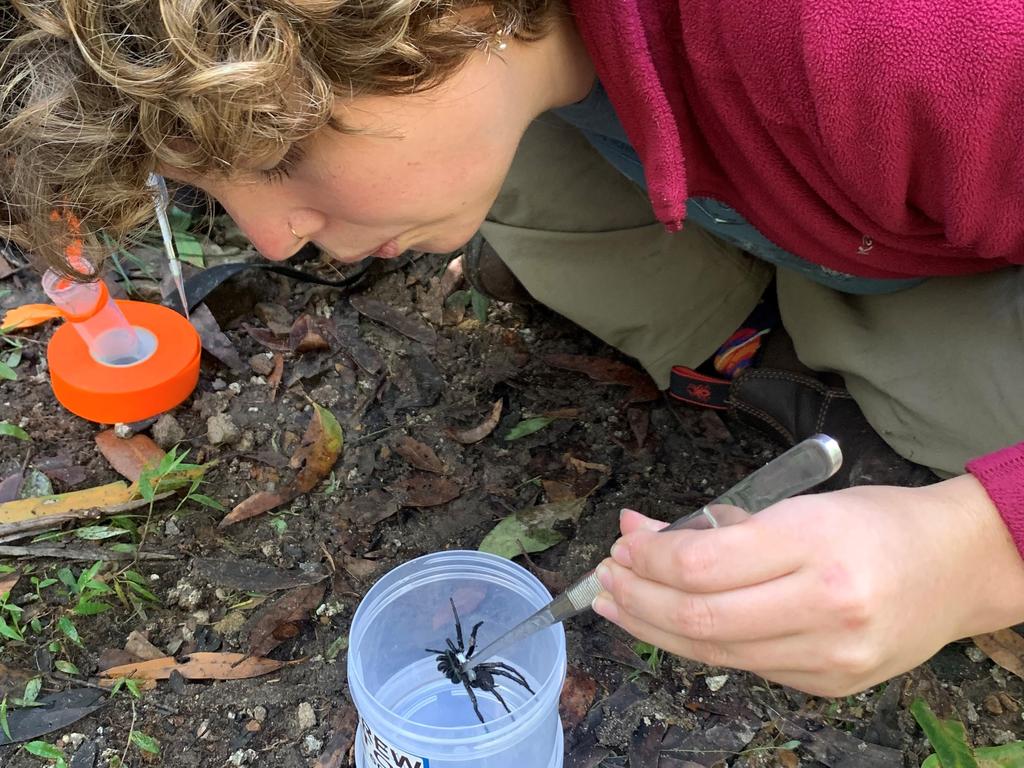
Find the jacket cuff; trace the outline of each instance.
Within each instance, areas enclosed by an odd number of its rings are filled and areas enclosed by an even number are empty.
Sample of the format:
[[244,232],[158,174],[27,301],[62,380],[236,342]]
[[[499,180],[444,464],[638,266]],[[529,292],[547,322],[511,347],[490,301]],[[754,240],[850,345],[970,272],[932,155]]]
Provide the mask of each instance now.
[[974,459],[967,463],[966,468],[983,486],[999,511],[1022,557],[1024,557],[1024,443],[1019,443],[988,455]]

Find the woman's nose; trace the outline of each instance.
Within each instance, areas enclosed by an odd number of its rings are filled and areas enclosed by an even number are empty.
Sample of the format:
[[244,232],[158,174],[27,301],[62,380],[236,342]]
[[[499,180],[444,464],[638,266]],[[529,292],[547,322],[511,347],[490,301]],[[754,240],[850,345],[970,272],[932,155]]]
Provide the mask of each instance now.
[[256,248],[265,258],[275,261],[286,260],[294,255],[311,240],[315,239],[326,223],[325,215],[310,209],[291,209],[272,216],[261,216],[259,211],[245,211],[240,215],[232,214],[236,221],[252,242]]

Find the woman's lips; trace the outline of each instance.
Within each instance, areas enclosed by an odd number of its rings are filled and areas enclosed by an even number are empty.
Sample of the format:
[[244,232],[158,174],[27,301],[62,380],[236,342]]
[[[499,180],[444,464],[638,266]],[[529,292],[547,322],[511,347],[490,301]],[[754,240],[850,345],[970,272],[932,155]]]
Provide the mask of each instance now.
[[379,258],[388,259],[396,257],[402,253],[401,249],[396,238],[392,238],[377,248],[377,249],[370,254]]

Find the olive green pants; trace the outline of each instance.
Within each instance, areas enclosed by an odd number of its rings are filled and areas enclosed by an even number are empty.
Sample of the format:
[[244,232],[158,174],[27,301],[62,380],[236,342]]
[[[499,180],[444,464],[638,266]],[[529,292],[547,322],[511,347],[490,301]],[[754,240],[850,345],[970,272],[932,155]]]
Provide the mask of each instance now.
[[960,474],[967,460],[1024,439],[1024,269],[1016,268],[978,276],[934,279],[895,294],[854,296],[827,288],[786,269],[760,262],[693,225],[671,235],[655,220],[645,194],[602,159],[574,128],[545,115],[527,131],[505,185],[481,231],[535,299],[639,361],[661,387],[667,387],[671,365],[695,366],[706,360],[749,314],[775,275],[782,320],[803,363],[816,370],[839,372],[872,425],[899,454],[945,474]]

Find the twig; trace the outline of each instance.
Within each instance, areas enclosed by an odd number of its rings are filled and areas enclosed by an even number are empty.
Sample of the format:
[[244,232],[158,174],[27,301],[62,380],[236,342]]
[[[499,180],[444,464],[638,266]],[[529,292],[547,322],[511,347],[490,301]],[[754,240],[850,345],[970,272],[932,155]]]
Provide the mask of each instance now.
[[119,765],[125,765],[125,759],[130,748],[132,735],[134,732],[137,714],[134,701],[131,701],[132,720],[131,721],[129,732]]
[[[117,560],[130,560],[136,557],[136,553],[124,552],[117,552],[96,548],[70,548],[39,546],[5,546],[0,546],[0,556],[23,558],[52,558],[83,561],[92,560],[112,561]],[[175,560],[180,559],[178,555],[155,553],[145,553],[137,556],[142,560]]]

